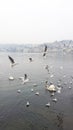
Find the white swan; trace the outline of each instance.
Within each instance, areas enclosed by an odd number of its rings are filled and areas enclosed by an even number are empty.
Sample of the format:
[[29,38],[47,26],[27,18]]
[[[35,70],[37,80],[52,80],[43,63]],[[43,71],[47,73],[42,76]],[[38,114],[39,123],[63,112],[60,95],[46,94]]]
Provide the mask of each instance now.
[[49,86],[47,85],[46,84],[46,89],[51,92],[56,92],[56,88],[53,84]]

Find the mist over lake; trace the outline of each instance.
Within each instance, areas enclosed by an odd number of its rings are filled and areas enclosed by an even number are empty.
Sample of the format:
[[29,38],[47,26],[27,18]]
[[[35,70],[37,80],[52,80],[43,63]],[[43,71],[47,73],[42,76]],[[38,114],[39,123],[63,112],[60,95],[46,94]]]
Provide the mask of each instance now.
[[[43,53],[16,53],[4,52],[0,52],[0,129],[3,130],[70,130],[68,129],[73,130],[73,54],[68,52],[66,53],[57,51],[55,52],[48,52],[44,58],[42,54]],[[56,86],[60,85],[61,91],[61,93],[55,92],[53,97],[52,95],[51,97],[51,93],[45,89],[46,81],[48,81],[48,85],[50,85],[50,83],[54,84]],[[14,58],[17,63],[18,61],[18,65],[17,65],[12,68],[10,66],[10,62],[8,58],[8,54],[9,55]],[[22,84],[22,81],[18,78],[24,76],[24,74],[28,74],[29,82]],[[9,80],[10,75],[14,77],[14,81]],[[49,73],[45,68],[47,64],[49,68]],[[46,103],[50,102],[50,107],[46,107]],[[28,108],[26,105],[28,100],[30,104]],[[33,60],[31,63],[29,60],[31,56]],[[57,101],[58,102],[53,102],[54,97],[55,99],[56,97]],[[36,92],[39,92],[39,95],[36,95]],[[20,90],[20,93],[17,91]],[[34,89],[33,90],[33,91],[30,90]]]

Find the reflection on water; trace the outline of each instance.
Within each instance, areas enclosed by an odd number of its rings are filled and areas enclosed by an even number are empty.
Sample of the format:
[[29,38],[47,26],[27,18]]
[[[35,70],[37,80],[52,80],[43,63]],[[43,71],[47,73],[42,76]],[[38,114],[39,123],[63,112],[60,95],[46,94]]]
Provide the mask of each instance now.
[[57,116],[57,126],[58,126],[60,130],[63,130],[63,114],[61,113],[60,112]]
[[[68,53],[64,55],[63,53],[56,52],[54,53],[48,53],[44,58],[40,52],[40,54],[32,53],[33,54],[28,53],[24,54],[25,53],[9,53],[11,54],[5,53],[0,53],[0,129],[3,130],[35,130],[63,130],[73,130],[72,119],[73,121],[73,77],[73,54]],[[45,89],[45,84],[46,80],[49,86],[51,82],[52,83],[56,86],[58,85],[59,89],[61,86],[61,94],[56,91],[54,95],[52,97],[50,92]],[[10,67],[10,62],[8,58],[8,55],[12,56],[19,64],[17,65],[13,68]],[[23,85],[20,79],[19,81],[19,77],[21,77],[25,74],[27,74],[29,79],[29,82]],[[8,77],[10,73],[15,79],[13,81],[9,81]],[[28,100],[30,103],[29,107],[26,107],[26,104]],[[50,102],[50,107],[46,107],[46,103]],[[51,100],[55,98],[57,98],[57,102],[54,102]],[[31,63],[29,60],[30,56],[33,60]],[[48,72],[45,68],[48,65],[49,74]],[[39,92],[39,96],[35,95],[36,92]],[[20,93],[18,93],[18,90],[20,90]]]

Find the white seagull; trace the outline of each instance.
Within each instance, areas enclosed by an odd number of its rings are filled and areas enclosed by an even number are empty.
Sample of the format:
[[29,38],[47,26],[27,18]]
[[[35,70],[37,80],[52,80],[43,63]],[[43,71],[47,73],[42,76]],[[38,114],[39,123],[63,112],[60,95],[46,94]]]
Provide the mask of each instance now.
[[24,84],[28,82],[29,80],[26,73],[25,75],[24,73],[24,77],[20,77],[18,78],[22,80],[22,84]]
[[30,104],[29,101],[27,101],[26,105],[28,108]]
[[10,75],[9,80],[13,81],[11,80],[14,80],[14,78],[15,77],[11,76]]
[[10,56],[8,54],[8,57],[11,63],[11,67],[13,67],[18,64],[18,63],[14,61],[14,59]]
[[50,103],[49,101],[46,105],[46,107],[50,107]]

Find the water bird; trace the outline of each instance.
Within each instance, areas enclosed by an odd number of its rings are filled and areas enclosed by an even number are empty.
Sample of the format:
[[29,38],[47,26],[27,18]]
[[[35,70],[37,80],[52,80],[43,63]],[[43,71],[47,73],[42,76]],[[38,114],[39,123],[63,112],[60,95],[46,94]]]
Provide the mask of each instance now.
[[59,83],[57,85],[59,89],[61,87],[61,83]]
[[72,84],[72,81],[70,81],[70,84]]
[[61,87],[57,87],[57,93],[61,93]]
[[57,102],[57,98],[55,98],[51,100],[54,102]]
[[23,74],[25,75],[22,77],[20,77],[18,78],[22,80],[22,84],[24,84],[28,82],[29,80],[27,76],[27,74]]
[[39,96],[39,92],[37,92],[34,94]]
[[29,61],[32,62],[33,61],[32,58],[29,58]]
[[31,89],[31,93],[32,92],[35,90]]
[[45,69],[49,72],[49,67],[50,66],[46,65]]
[[27,101],[26,105],[28,108],[30,104],[29,101]]
[[45,86],[48,91],[52,92],[56,92],[56,88],[53,84],[49,86],[50,85],[47,85]]
[[46,105],[46,107],[50,107],[50,103],[49,101]]
[[49,76],[52,78],[55,76],[53,74]]
[[47,55],[46,54],[46,52],[44,52],[43,56]]
[[71,89],[71,86],[69,86],[69,89]]
[[16,62],[15,61],[12,57],[8,55],[8,57],[11,63],[11,67],[13,67],[19,63]]
[[15,77],[11,76],[10,75],[9,80],[13,81],[11,80],[14,80],[14,78]]
[[19,93],[21,93],[21,90],[19,89],[16,91]]
[[51,96],[54,96],[55,93],[53,92],[52,91]]
[[45,56],[47,51],[47,45],[45,45],[43,56]]

